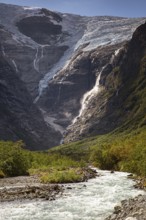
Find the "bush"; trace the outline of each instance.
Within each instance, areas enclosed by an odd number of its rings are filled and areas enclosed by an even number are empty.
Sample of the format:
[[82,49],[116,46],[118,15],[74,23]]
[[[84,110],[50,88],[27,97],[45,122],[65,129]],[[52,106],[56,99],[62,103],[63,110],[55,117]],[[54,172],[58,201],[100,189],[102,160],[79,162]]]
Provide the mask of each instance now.
[[23,144],[21,141],[13,143],[14,142],[7,142],[1,141],[0,144],[0,170],[7,176],[12,176],[27,175],[28,173],[27,171],[30,166],[31,162],[31,158],[29,152],[23,149],[22,148]]
[[1,166],[2,171],[4,172],[6,176],[12,176],[10,177],[14,176],[27,175],[28,173],[27,171],[29,167],[29,162],[27,158],[26,158],[21,151],[17,151],[19,152],[14,152],[11,156],[11,157],[4,161],[2,165]]
[[54,172],[50,173],[43,174],[41,178],[41,182],[44,183],[70,183],[82,181],[83,177],[83,176],[80,172],[79,174],[77,169],[68,169],[70,170],[60,171],[55,170]]

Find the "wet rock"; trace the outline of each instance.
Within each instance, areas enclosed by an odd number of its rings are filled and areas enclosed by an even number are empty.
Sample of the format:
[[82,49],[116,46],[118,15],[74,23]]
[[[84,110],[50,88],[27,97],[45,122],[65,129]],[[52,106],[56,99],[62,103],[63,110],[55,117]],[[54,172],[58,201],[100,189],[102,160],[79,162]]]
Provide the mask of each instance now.
[[114,209],[114,214],[117,214],[121,212],[121,207],[119,206],[115,206]]
[[114,210],[114,214],[105,219],[108,220],[145,220],[146,218],[146,195],[138,195],[140,196],[133,198],[135,199],[123,200],[121,203],[121,207],[117,206],[115,207],[116,213]]
[[67,189],[72,189],[72,187],[68,186]]
[[134,176],[133,174],[129,174],[128,177],[130,178]]

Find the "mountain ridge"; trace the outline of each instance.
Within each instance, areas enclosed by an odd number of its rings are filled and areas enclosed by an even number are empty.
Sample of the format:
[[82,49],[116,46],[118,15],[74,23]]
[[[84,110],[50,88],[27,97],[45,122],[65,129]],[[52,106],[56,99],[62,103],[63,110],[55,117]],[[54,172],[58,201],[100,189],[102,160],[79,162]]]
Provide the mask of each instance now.
[[[55,136],[54,143],[46,144],[46,149],[61,142],[64,134],[66,135],[66,130],[78,116],[84,94],[93,89],[96,80],[100,72],[107,63],[109,63],[104,70],[100,82],[104,88],[106,75],[113,64],[110,63],[119,49],[124,45],[126,41],[130,39],[135,28],[144,22],[144,18],[132,19],[106,16],[94,17],[89,17],[52,12],[46,9],[29,9],[25,7],[14,6],[12,5],[0,4],[1,18],[0,34],[1,38],[1,55],[13,69],[24,85],[30,96],[36,108],[43,115],[42,124],[50,129],[50,133],[47,128],[45,134],[48,139],[52,137],[51,133],[53,132]],[[105,130],[104,122],[101,129]],[[107,129],[107,132],[116,127],[111,127],[111,129]],[[88,132],[91,133],[87,128]]]

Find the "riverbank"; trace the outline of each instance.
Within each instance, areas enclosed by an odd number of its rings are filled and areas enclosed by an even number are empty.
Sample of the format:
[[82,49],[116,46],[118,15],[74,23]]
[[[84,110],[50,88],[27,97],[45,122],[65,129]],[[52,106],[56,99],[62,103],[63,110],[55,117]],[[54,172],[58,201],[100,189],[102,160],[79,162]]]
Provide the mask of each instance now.
[[[19,200],[30,199],[28,200],[36,199],[53,200],[57,197],[61,196],[64,190],[64,186],[60,184],[42,184],[40,180],[39,176],[35,175],[33,176],[26,176],[12,177],[0,179],[0,202],[9,201]],[[86,168],[82,169],[83,175],[83,177],[80,182],[84,182],[88,181],[88,179],[94,178],[98,175],[96,171],[89,168],[84,169]]]
[[38,199],[53,200],[57,197],[55,196],[61,196],[61,195],[63,191],[63,187],[60,186],[56,184],[41,184],[39,180],[40,179],[35,176],[24,176],[20,177],[17,177],[0,179],[0,202],[8,201],[21,200],[27,199],[31,200],[34,199]]
[[[11,209],[13,213],[12,215],[15,215],[15,205],[16,207],[16,211],[19,206],[24,213],[19,215],[20,219],[26,215],[25,207],[31,212],[29,205],[33,206],[32,213],[38,203],[40,208],[38,212],[39,217],[36,217],[36,219],[40,220],[41,216],[44,212],[44,205],[47,211],[46,210],[47,215],[54,220],[56,215],[58,215],[58,210],[61,210],[61,216],[68,220],[64,213],[68,210],[70,216],[78,215],[82,218],[86,218],[89,214],[90,218],[88,219],[95,219],[99,220],[104,219],[111,213],[115,205],[120,203],[120,199],[122,201],[121,206],[116,206],[113,214],[105,220],[146,220],[146,214],[145,212],[146,208],[146,196],[137,196],[139,194],[144,192],[134,189],[134,184],[133,180],[127,178],[127,173],[95,170],[98,177],[91,179],[91,174],[85,178],[85,182],[80,183],[62,184],[42,184],[37,176],[27,176],[8,178],[0,179],[0,195],[2,216],[2,220],[7,216],[6,219],[10,219],[8,216],[9,209]],[[138,197],[128,200],[125,199],[136,196]],[[59,216],[58,216],[58,220],[63,219]],[[31,218],[28,213],[28,218],[32,219]],[[87,181],[87,177],[91,180]],[[40,204],[40,198],[42,202]],[[7,214],[3,210],[4,208]],[[86,212],[83,210],[87,210]]]
[[146,220],[146,195],[140,195],[132,199],[127,200],[123,200],[121,203],[121,206],[115,206],[113,214],[104,220]]
[[[9,220],[13,219],[18,220],[34,220],[32,219],[39,220],[41,219],[46,220],[50,219],[54,220],[58,219],[63,220],[75,219],[102,220],[109,216],[113,211],[115,205],[120,204],[120,201],[137,196],[143,193],[143,191],[134,188],[133,185],[134,184],[133,180],[127,178],[127,173],[120,172],[116,172],[112,173],[109,171],[97,170],[99,177],[94,178],[90,179],[86,182],[75,183],[65,184],[61,184],[64,190],[62,194],[56,194],[57,199],[50,201],[45,200],[47,199],[29,199],[15,200],[12,202],[1,202],[0,205],[1,220]],[[32,179],[32,185],[35,180]]]
[[[139,195],[136,197],[132,199],[126,200],[121,201],[121,206],[116,206],[114,207],[114,211],[112,215],[111,215],[107,218],[104,220],[146,220],[146,194],[144,195]],[[135,181],[134,188],[141,189],[144,191],[146,191],[146,189],[145,182],[146,182],[145,178],[137,177],[131,174],[131,175],[127,176]]]

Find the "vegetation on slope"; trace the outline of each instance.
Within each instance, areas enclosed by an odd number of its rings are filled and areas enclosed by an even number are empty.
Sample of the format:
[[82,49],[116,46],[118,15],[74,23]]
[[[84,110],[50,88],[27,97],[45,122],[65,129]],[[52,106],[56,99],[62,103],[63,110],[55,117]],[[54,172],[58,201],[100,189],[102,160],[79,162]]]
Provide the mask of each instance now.
[[31,175],[37,175],[43,183],[58,183],[73,182],[84,181],[85,179],[87,168],[85,168],[87,164],[91,164],[99,168],[103,169],[123,171],[131,172],[144,177],[146,176],[146,126],[132,131],[128,130],[122,133],[117,132],[106,135],[97,136],[57,147],[45,152],[33,152],[23,149],[23,145],[22,141],[14,143],[12,142],[8,142],[0,141],[0,177],[8,176]]
[[45,183],[49,182],[50,183],[57,183],[76,182],[85,180],[87,173],[91,171],[86,168],[86,164],[82,161],[76,161],[66,156],[61,155],[58,153],[39,152],[33,152],[23,149],[23,143],[20,141],[15,143],[13,142],[8,142],[0,141],[0,177],[11,176],[9,177],[24,175],[36,175],[40,178],[41,182]]
[[57,147],[49,150],[54,153],[57,152],[63,155],[66,155],[77,160],[84,160],[89,163],[91,163],[96,166],[102,169],[115,170],[132,172],[142,176],[146,176],[146,127],[143,127],[136,130],[131,131],[126,130],[125,132],[121,133],[116,132],[105,135],[98,136],[90,138],[80,141]]

